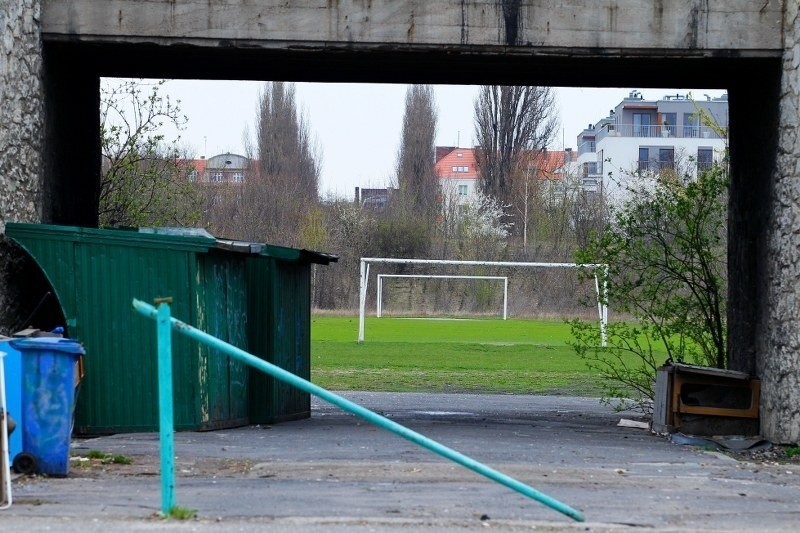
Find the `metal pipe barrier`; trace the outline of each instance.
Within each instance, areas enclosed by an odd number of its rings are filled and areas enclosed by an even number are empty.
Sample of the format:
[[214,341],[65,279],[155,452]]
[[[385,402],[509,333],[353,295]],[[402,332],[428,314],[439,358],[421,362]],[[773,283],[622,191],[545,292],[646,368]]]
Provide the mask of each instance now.
[[427,449],[578,521],[585,521],[581,512],[523,483],[408,428],[274,365],[170,316],[169,305],[171,298],[156,299],[158,308],[136,299],[132,300],[134,309],[141,314],[157,321],[158,342],[160,423],[162,474],[162,512],[167,515],[174,506],[174,455],[172,415],[171,329],[226,354],[301,390],[314,395],[327,402]]

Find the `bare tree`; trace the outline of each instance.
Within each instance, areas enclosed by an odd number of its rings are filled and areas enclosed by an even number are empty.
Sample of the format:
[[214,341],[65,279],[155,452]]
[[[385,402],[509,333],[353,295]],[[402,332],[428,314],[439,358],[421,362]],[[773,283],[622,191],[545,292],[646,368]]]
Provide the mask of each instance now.
[[476,157],[483,192],[506,204],[512,201],[511,194],[514,180],[518,178],[518,170],[524,168],[520,161],[525,151],[539,151],[545,149],[554,136],[558,122],[553,93],[549,87],[529,86],[482,86],[475,102],[475,121],[477,146]]
[[207,215],[212,232],[226,237],[258,241],[294,247],[323,247],[325,239],[318,199],[319,157],[306,121],[297,109],[294,85],[281,82],[267,82],[257,104],[258,117],[255,146],[245,131],[245,153],[251,163],[242,183],[228,184],[208,188]]
[[100,125],[102,160],[102,173],[99,196],[99,222],[101,226],[192,225],[199,221],[201,199],[189,182],[188,176],[192,169],[188,167],[178,145],[179,139],[167,141],[159,129],[166,123],[180,130],[188,120],[181,114],[179,103],[159,94],[164,81],[148,84],[143,81],[128,80],[119,82],[105,82],[101,92],[101,121]]
[[258,168],[262,176],[269,181],[288,180],[295,184],[294,189],[301,195],[316,202],[318,193],[319,167],[318,158],[312,143],[310,131],[304,118],[297,110],[294,85],[281,82],[267,82],[259,100],[259,121],[257,137]]
[[267,82],[259,99],[256,146],[248,150],[255,153],[252,168],[237,201],[239,208],[235,218],[239,219],[238,227],[250,234],[252,238],[276,244],[291,246],[303,246],[303,229],[313,217],[313,208],[318,205],[319,159],[307,122],[297,109],[294,85],[281,82]]
[[435,139],[437,124],[437,118],[433,90],[430,85],[412,85],[407,88],[401,145],[398,152],[397,173],[398,183],[403,200],[415,215],[422,216],[429,221],[435,215],[437,207],[436,199],[438,188],[438,181],[435,171]]

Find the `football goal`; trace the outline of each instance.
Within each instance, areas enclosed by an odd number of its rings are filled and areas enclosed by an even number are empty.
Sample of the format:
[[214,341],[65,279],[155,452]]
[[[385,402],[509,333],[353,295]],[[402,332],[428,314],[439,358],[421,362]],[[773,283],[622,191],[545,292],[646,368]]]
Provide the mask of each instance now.
[[377,274],[376,304],[376,315],[379,319],[382,315],[383,305],[383,283],[385,278],[394,279],[439,279],[444,280],[448,279],[467,280],[488,280],[503,281],[503,303],[502,310],[503,320],[507,320],[508,300],[508,276],[466,275],[436,275],[414,274]]
[[[606,346],[606,329],[608,317],[606,276],[602,274],[607,272],[607,266],[598,264],[525,262],[443,260],[396,258],[360,258],[359,310],[359,328],[357,342],[364,342],[365,336],[365,318],[369,278],[371,265],[424,265],[456,268],[465,267],[487,267],[521,269],[594,269],[594,291],[596,295],[602,345]],[[458,279],[469,278],[502,279],[504,284],[503,311],[504,319],[507,318],[508,286],[507,276],[479,276],[436,274],[394,274],[378,273],[377,281],[376,314],[380,317],[383,311],[383,278],[415,278],[442,279],[451,277]]]

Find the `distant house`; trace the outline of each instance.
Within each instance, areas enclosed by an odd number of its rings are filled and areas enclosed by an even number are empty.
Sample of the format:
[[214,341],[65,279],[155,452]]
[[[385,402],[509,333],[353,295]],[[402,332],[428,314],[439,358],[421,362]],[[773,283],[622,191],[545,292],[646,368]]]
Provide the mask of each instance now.
[[577,159],[576,155],[570,147],[563,150],[534,150],[523,153],[523,160],[528,162],[528,167],[525,171],[529,177],[548,182],[563,181],[566,176],[574,166]]
[[[469,197],[478,193],[480,186],[480,176],[476,160],[476,148],[446,147],[436,147],[436,173],[439,179],[440,189],[444,199],[455,198],[461,205]],[[523,153],[528,166],[527,175],[530,179],[543,180],[549,183],[560,183],[565,173],[576,160],[576,156],[571,149],[561,151],[540,150]]]
[[229,153],[223,153],[207,159],[203,158],[185,161],[191,167],[188,172],[189,181],[204,184],[241,184],[247,179],[248,175],[252,171],[250,159],[241,155]]
[[463,203],[468,197],[477,193],[479,185],[479,178],[474,149],[470,148],[450,147],[436,147],[436,156],[435,171],[439,181],[439,187],[443,198],[451,199],[455,197],[459,204]]
[[355,187],[355,194],[354,199],[355,203],[363,208],[378,211],[384,210],[390,203],[392,196],[396,189],[390,187],[386,188],[365,188]]

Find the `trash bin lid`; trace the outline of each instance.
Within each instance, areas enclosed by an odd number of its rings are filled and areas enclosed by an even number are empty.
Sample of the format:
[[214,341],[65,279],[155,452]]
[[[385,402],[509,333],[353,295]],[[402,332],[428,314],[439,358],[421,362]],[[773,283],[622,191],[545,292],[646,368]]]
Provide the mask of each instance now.
[[10,345],[18,351],[34,350],[47,351],[57,351],[70,354],[85,355],[84,347],[78,342],[72,339],[53,337],[32,337],[30,338],[17,339],[10,342]]

